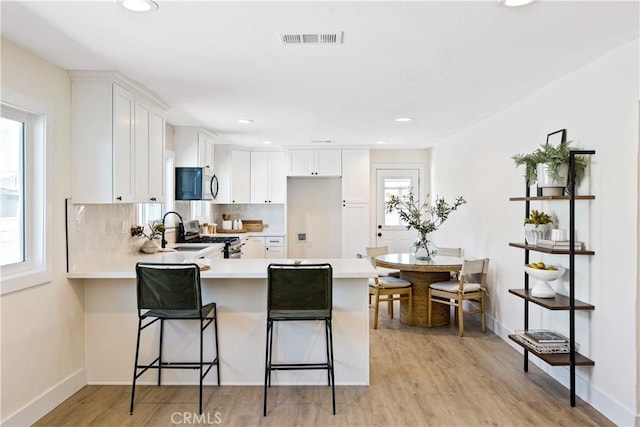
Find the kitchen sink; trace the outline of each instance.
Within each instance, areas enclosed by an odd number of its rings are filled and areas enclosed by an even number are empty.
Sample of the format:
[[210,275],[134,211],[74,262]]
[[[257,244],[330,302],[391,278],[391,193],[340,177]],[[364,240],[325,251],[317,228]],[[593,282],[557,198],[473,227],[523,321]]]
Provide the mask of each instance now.
[[172,248],[176,251],[200,251],[208,248],[212,245],[190,245],[188,246],[179,246]]

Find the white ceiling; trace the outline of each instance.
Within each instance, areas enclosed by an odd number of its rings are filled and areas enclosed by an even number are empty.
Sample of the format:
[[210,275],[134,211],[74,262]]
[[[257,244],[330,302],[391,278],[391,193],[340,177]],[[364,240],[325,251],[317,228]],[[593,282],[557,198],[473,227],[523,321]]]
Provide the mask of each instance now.
[[[426,1],[328,2],[300,1],[266,2],[177,1],[157,0],[159,10],[149,15],[124,11],[115,1],[1,1],[1,35],[66,69],[115,70],[144,85],[171,106],[166,120],[173,125],[192,125],[206,127],[218,135],[221,142],[256,146],[267,140],[281,146],[308,145],[313,140],[332,140],[336,146],[375,146],[375,141],[386,141],[389,148],[427,147],[514,103],[553,80],[638,37],[638,1],[563,2],[542,0],[521,8],[508,8],[493,1]],[[282,45],[278,33],[338,32],[344,31],[343,45]],[[408,116],[416,120],[400,124],[393,119]],[[252,124],[238,124],[240,118],[254,119]]]

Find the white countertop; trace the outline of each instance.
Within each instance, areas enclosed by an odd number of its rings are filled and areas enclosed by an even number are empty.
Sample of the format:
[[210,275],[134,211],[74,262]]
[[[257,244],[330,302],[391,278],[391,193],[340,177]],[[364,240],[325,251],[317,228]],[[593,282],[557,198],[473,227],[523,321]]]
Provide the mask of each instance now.
[[[291,259],[232,259],[196,258],[193,253],[177,252],[160,252],[155,254],[115,258],[107,260],[67,273],[67,277],[73,279],[135,279],[135,266],[137,262],[179,263],[184,262],[195,262],[209,265],[211,269],[202,271],[200,276],[204,279],[211,278],[248,278],[267,279],[267,266],[272,263],[292,263],[297,260]],[[376,276],[376,271],[368,260],[355,258],[341,259],[303,259],[299,261],[306,264],[313,263],[329,263],[333,266],[333,278],[368,278]]]

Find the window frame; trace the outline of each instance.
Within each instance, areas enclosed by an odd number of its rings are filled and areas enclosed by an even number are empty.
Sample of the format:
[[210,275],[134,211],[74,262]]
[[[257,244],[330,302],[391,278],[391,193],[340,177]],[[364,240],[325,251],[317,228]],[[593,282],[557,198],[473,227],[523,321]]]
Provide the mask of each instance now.
[[25,261],[0,267],[0,295],[6,294],[50,282],[52,278],[52,252],[51,248],[52,234],[51,177],[50,144],[52,108],[48,103],[4,87],[0,99],[0,106],[3,112],[8,111],[18,112],[29,117],[25,137],[24,162],[24,249]]

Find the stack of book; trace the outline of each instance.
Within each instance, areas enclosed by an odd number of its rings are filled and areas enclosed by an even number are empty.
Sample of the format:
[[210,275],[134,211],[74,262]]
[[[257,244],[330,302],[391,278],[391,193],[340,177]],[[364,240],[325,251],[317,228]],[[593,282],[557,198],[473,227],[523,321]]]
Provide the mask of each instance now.
[[[537,246],[551,249],[560,250],[570,250],[570,241],[566,240],[557,240],[541,239],[537,241]],[[574,241],[574,250],[584,250],[584,242],[578,241]]]
[[568,338],[556,332],[545,329],[538,329],[532,330],[517,331],[515,336],[517,340],[526,346],[539,353],[569,353],[570,349]]

